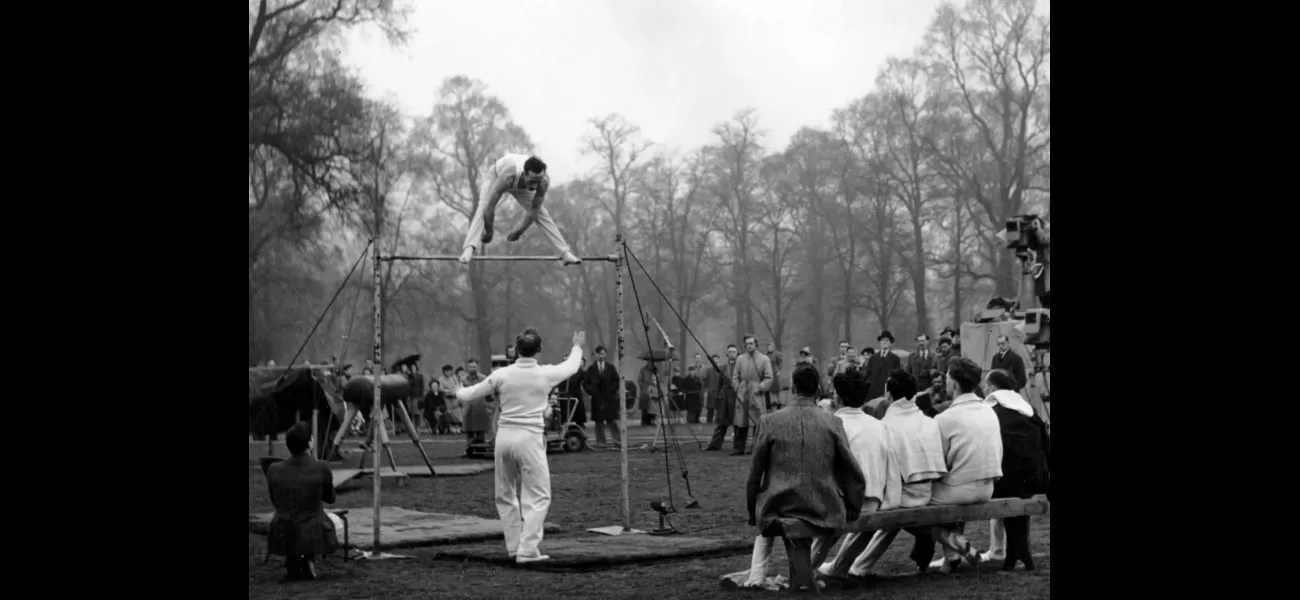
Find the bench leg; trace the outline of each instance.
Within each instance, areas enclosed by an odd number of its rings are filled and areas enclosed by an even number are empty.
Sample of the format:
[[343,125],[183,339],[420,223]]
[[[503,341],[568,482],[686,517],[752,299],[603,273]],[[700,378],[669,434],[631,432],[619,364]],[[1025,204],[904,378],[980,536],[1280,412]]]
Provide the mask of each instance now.
[[783,537],[788,559],[790,571],[790,582],[789,591],[793,593],[803,592],[808,593],[820,594],[813,573],[811,549],[812,538],[802,538],[792,539]]

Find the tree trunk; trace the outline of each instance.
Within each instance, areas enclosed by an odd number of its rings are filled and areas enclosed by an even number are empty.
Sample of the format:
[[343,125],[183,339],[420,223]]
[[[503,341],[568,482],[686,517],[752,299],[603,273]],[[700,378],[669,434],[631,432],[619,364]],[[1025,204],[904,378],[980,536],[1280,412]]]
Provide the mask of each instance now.
[[579,274],[580,279],[583,290],[584,319],[587,325],[587,328],[595,334],[592,339],[596,342],[591,346],[593,348],[598,345],[607,345],[611,342],[605,338],[602,329],[599,318],[597,315],[597,298],[590,285],[590,277],[585,268]]
[[471,261],[470,268],[470,277],[474,303],[474,322],[476,334],[477,354],[480,365],[480,372],[485,373],[491,369],[491,350],[490,339],[491,331],[489,317],[490,312],[489,295],[484,279],[483,269],[485,261]]
[[513,291],[513,284],[514,282],[511,270],[508,266],[505,271],[506,275],[506,284],[503,302],[504,324],[502,347],[506,347],[510,345],[512,339],[511,332],[515,330],[514,320]]
[[954,315],[952,327],[959,330],[962,323],[962,290],[961,281],[964,264],[964,259],[961,248],[962,235],[964,230],[964,224],[962,218],[962,204],[954,197],[954,230],[952,234],[953,246],[953,272],[954,284],[953,307]]
[[1017,279],[1018,275],[1016,265],[1018,261],[1014,256],[1010,256],[1008,251],[999,244],[995,244],[992,253],[995,258],[996,292],[999,297],[1015,298]]
[[915,299],[918,334],[929,335],[930,325],[926,297],[926,267],[923,243],[923,225],[918,214],[913,214],[911,219],[913,228],[913,256],[911,262],[911,277]]
[[249,359],[251,365],[260,362],[256,355],[257,338],[256,315],[256,302],[257,296],[253,278],[250,271],[249,279],[248,296],[248,329]]
[[[812,286],[810,300],[807,305],[810,319],[811,340],[805,339],[801,341],[819,352],[824,348],[825,318],[823,310],[824,302],[824,264],[821,251],[809,252],[809,260],[810,282]],[[807,244],[809,248],[820,247],[814,244]]]

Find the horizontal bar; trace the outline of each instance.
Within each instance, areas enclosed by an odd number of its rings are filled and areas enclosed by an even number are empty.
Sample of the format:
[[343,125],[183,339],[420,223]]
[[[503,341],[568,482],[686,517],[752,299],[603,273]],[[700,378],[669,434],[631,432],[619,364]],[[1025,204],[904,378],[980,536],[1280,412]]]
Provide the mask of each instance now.
[[[561,261],[560,256],[520,256],[487,255],[483,256],[474,256],[471,261]],[[381,255],[379,260],[384,261],[404,260],[415,261],[457,261],[460,257],[455,255],[417,256],[393,255],[385,256]],[[583,261],[602,262],[616,262],[620,259],[616,253],[608,256],[578,257]]]

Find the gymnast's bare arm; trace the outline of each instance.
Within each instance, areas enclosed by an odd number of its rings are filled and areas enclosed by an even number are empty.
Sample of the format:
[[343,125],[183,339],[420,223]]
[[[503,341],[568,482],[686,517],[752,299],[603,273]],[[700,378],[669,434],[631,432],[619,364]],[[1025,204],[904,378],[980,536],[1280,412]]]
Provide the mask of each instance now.
[[534,195],[531,207],[527,216],[517,229],[508,235],[507,240],[511,242],[517,241],[530,226],[537,220],[538,212],[543,205],[546,193],[549,187],[549,176],[544,174]]
[[492,240],[494,233],[494,223],[495,211],[503,195],[510,189],[513,184],[515,179],[513,175],[500,175],[494,182],[487,198],[482,200],[488,202],[484,210],[484,231],[481,239],[482,243],[487,244]]

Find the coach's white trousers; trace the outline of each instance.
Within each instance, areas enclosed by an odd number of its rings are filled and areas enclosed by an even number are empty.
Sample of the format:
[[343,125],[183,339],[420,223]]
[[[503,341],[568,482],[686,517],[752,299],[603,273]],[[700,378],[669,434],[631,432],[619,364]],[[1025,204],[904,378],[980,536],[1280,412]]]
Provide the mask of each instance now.
[[[489,189],[484,191],[477,210],[470,222],[469,228],[462,249],[473,247],[476,254],[481,254],[482,250],[481,238],[485,230],[485,215],[488,203]],[[550,243],[562,254],[571,250],[558,228],[556,224],[544,205],[539,208],[535,225],[539,226]],[[512,197],[525,209],[525,216],[532,206],[516,197],[512,193],[508,192],[504,195]],[[502,239],[511,232],[506,230],[505,235],[500,235],[500,228],[494,227],[496,234],[493,239]]]
[[550,505],[550,477],[543,434],[513,427],[500,427],[495,435],[495,480],[496,504],[503,527],[507,551],[510,555],[535,556],[539,554],[538,546],[543,536],[543,527]]

